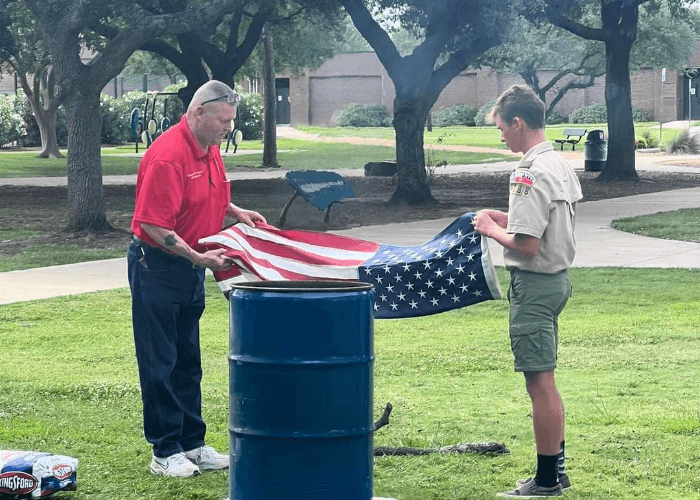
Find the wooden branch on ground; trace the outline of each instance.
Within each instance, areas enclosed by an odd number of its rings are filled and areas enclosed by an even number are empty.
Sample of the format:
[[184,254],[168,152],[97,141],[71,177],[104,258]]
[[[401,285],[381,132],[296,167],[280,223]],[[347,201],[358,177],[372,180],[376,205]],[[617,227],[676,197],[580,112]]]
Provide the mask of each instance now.
[[390,402],[388,402],[380,419],[374,423],[374,430],[375,432],[382,427],[389,424],[389,417],[393,408]]
[[[439,453],[472,453],[486,455],[498,455],[511,453],[503,443],[487,442],[485,443],[466,443],[447,446],[439,448],[388,447],[375,447],[373,451],[373,456],[395,456],[418,455],[425,455]],[[389,424],[389,417],[394,407],[388,402],[380,419],[374,423],[374,430],[375,432],[382,427]]]
[[447,446],[439,448],[424,448],[402,447],[375,447],[373,452],[374,456],[395,456],[418,455],[424,455],[440,453],[455,453],[459,454],[466,453],[472,453],[486,455],[494,455],[509,454],[510,452],[507,448],[504,443],[499,443],[492,442],[488,443],[466,443]]

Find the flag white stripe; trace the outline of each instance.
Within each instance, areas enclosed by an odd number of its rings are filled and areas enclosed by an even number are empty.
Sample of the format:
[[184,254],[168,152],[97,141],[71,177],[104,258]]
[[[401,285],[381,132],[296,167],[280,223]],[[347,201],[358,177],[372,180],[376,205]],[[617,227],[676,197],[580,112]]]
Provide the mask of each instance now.
[[[338,250],[342,250],[343,260],[355,260],[359,262],[364,262],[374,255],[375,251],[369,252],[340,249],[297,241],[292,242],[287,238],[281,236],[271,231],[266,231],[255,228],[239,223],[233,228],[223,231],[224,234],[233,234],[239,232],[245,235],[282,246],[295,248],[324,257],[338,259]],[[222,242],[213,239],[223,233],[218,234],[200,241],[205,244],[210,240],[221,243]]]
[[217,235],[206,240],[236,249],[230,243],[234,240],[243,251],[256,259],[256,271],[267,280],[276,280],[285,279],[282,275],[275,271],[275,267],[311,277],[335,279],[358,279],[358,265],[349,266],[306,264],[296,260],[282,257],[255,249],[244,236],[227,230],[228,239]]

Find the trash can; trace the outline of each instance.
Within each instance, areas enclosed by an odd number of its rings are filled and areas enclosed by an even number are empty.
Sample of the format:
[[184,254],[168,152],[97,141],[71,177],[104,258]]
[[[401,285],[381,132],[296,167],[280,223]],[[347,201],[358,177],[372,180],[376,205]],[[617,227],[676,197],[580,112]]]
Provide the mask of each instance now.
[[229,295],[230,307],[230,404],[229,427],[230,445],[229,500],[302,499],[366,500],[372,499],[373,429],[373,314],[374,296],[371,285],[359,282],[305,281],[271,281],[236,284]]
[[600,171],[604,168],[607,157],[607,142],[605,138],[603,130],[593,130],[588,133],[584,145],[584,171]]

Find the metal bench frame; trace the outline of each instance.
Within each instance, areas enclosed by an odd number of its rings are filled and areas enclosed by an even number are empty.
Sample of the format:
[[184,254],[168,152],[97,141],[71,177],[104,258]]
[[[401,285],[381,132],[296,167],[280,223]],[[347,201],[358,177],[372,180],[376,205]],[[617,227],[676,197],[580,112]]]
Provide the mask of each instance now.
[[564,129],[563,134],[567,137],[564,139],[556,139],[553,141],[560,145],[560,151],[563,151],[563,146],[566,144],[572,144],[572,151],[576,150],[575,149],[575,145],[578,144],[586,133],[587,129]]
[[[317,204],[313,203],[306,193],[292,182],[289,175],[295,172],[290,170],[286,176],[291,185],[295,188],[295,192],[283,208],[281,212],[278,227],[282,228],[286,220],[287,213],[293,202],[299,196],[300,196],[316,207],[324,211],[323,223],[329,223],[330,211],[333,204],[341,202],[343,199],[354,196],[352,189],[341,176],[334,172],[331,174],[337,178],[333,181],[342,183],[339,187],[325,190],[325,196],[333,198],[324,209]],[[327,174],[331,172],[317,171],[321,174]]]

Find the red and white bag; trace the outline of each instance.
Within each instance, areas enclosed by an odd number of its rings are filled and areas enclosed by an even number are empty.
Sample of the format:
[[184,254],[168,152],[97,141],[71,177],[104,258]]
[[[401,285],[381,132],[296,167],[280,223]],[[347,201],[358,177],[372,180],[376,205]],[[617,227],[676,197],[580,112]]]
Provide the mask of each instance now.
[[24,451],[0,450],[0,500],[14,500],[36,498],[43,498],[60,491],[75,491],[77,487],[76,475],[78,460],[70,457],[39,452]]

